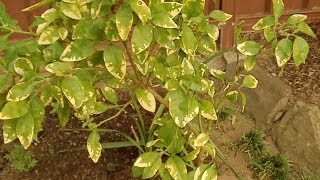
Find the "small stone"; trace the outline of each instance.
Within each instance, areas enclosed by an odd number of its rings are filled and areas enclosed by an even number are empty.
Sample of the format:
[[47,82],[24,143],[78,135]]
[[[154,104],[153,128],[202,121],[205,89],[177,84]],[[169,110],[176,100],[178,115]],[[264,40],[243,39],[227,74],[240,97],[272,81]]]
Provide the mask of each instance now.
[[281,111],[277,113],[273,121],[276,122],[281,119],[281,118],[284,114],[285,113]]

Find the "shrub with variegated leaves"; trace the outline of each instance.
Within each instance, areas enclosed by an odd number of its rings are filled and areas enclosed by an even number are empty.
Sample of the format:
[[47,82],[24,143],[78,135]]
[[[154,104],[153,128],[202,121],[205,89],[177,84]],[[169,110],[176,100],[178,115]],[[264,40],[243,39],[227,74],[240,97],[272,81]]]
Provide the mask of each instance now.
[[[133,176],[140,176],[144,179],[159,176],[164,179],[217,179],[217,172],[214,160],[217,148],[210,138],[210,132],[218,118],[217,114],[222,110],[228,100],[234,102],[241,98],[243,107],[247,101],[241,90],[245,88],[256,88],[259,82],[251,75],[239,68],[232,81],[228,81],[224,71],[208,68],[207,63],[222,54],[217,47],[220,27],[231,18],[229,14],[216,10],[207,15],[203,13],[205,0],[151,0],[147,2],[140,0],[45,0],[24,10],[31,11],[45,5],[49,7],[40,17],[36,17],[28,32],[21,30],[15,21],[6,14],[3,5],[0,6],[0,28],[1,32],[0,49],[2,53],[0,71],[1,108],[0,117],[3,121],[4,142],[9,143],[18,138],[24,148],[28,148],[42,130],[46,106],[52,106],[52,112],[57,114],[62,128],[67,125],[71,112],[83,123],[83,130],[90,132],[87,142],[87,149],[92,160],[96,163],[101,155],[102,148],[109,145],[100,141],[100,132],[117,132],[116,130],[100,128],[105,123],[111,121],[121,114],[130,105],[137,111],[138,119],[134,119],[137,131],[135,138],[120,132],[129,141],[113,143],[115,147],[136,146],[141,154],[133,164]],[[284,7],[281,0],[273,0],[275,15],[262,18],[252,29],[264,32],[266,43],[262,44],[252,41],[246,41],[241,38],[241,22],[236,28],[236,46],[229,50],[236,50],[247,57],[244,62],[244,70],[249,71],[255,66],[257,55],[270,45],[275,49],[275,56],[279,66],[283,68],[291,57],[297,66],[304,62],[308,53],[308,45],[304,39],[299,36],[300,32],[313,36],[314,34],[305,22],[306,16],[298,14],[292,16],[283,23],[279,19],[283,13]],[[114,108],[118,112],[113,116],[104,120],[98,121],[92,117]],[[141,116],[141,108],[155,114],[150,128],[146,130],[145,121],[151,121]],[[15,33],[22,33],[33,37],[24,41],[10,42],[9,37]],[[120,89],[125,89],[130,96],[129,102],[120,102],[116,92]],[[223,87],[215,88],[218,81]],[[166,93],[157,93],[161,89]]]

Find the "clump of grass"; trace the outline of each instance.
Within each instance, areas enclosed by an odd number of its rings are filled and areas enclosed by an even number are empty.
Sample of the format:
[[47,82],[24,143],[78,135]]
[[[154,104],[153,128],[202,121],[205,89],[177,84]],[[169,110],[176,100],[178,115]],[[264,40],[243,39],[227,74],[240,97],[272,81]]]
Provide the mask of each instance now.
[[28,151],[24,149],[21,145],[16,145],[13,149],[12,151],[5,155],[5,157],[10,163],[13,168],[20,172],[27,172],[31,170],[32,168],[36,166],[37,160],[35,160],[33,155]]
[[265,146],[263,142],[263,137],[261,133],[261,132],[255,130],[249,132],[242,137],[238,145],[240,151],[243,152],[248,153],[246,154],[250,157],[256,157],[262,155],[265,149]]
[[320,174],[318,174],[311,172],[307,171],[309,172],[303,172],[297,173],[296,178],[300,180],[319,180],[320,178]]
[[251,166],[252,164],[254,170],[257,177],[257,178],[261,179],[270,178],[274,180],[284,180],[288,179],[288,178],[290,171],[289,163],[287,159],[283,156],[280,154],[275,155],[271,155],[267,154],[267,155],[261,157],[253,160],[251,160]]

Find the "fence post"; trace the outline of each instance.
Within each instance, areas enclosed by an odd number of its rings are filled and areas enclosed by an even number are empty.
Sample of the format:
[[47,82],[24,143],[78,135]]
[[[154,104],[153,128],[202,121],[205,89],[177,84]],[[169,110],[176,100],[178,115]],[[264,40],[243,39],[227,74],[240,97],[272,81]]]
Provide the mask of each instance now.
[[223,50],[232,47],[234,44],[234,28],[236,21],[236,15],[237,17],[236,10],[236,1],[238,0],[222,0],[222,10],[225,12],[233,15],[233,17],[222,27],[220,39],[220,49]]

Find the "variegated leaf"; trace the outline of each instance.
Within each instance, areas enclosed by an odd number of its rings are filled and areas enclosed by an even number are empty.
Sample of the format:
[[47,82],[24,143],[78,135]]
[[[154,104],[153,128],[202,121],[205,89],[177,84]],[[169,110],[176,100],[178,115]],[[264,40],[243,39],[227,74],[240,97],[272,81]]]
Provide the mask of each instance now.
[[155,98],[152,93],[145,89],[139,88],[138,88],[135,93],[136,93],[136,96],[141,106],[146,110],[150,112],[155,112],[156,106],[156,102]]
[[118,33],[122,40],[125,41],[127,38],[131,29],[133,22],[133,16],[132,11],[130,8],[130,7],[122,5],[116,14],[116,24],[118,31]]
[[16,125],[16,130],[17,136],[20,142],[26,150],[31,144],[33,139],[34,129],[34,122],[33,118],[31,114],[27,114],[24,116],[19,118]]
[[123,52],[119,47],[113,45],[109,45],[104,51],[104,57],[105,65],[108,71],[115,77],[119,79],[123,79],[126,73],[126,63],[125,56]]
[[100,134],[99,136],[98,132],[94,131],[89,135],[87,142],[87,149],[89,153],[91,159],[96,163],[97,163],[101,155],[102,147],[99,141],[100,141]]

